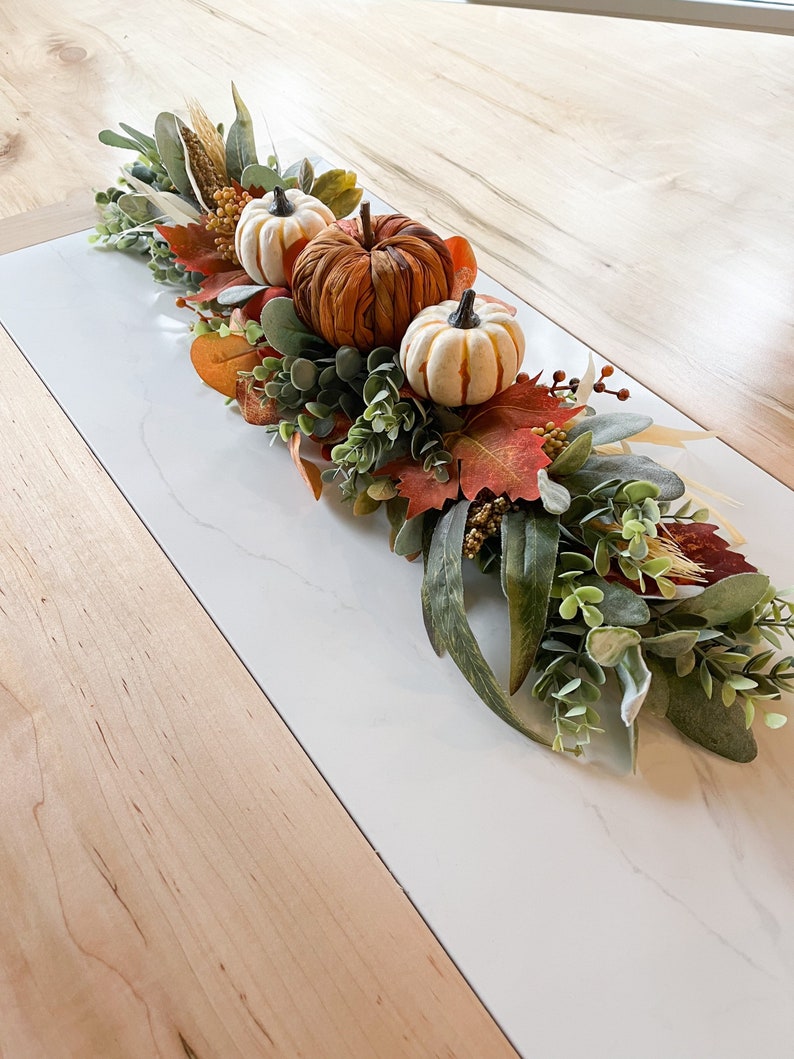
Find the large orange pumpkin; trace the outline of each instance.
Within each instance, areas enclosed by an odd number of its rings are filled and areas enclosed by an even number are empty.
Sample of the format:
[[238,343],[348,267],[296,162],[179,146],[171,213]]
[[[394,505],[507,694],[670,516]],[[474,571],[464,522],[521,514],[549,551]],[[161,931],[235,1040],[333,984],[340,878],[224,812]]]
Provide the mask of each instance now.
[[333,346],[352,345],[364,353],[384,344],[397,349],[411,320],[424,307],[449,298],[454,285],[455,270],[451,253],[444,241],[424,225],[398,214],[369,217],[369,205],[364,203],[361,218],[333,223],[313,238],[297,257],[292,274],[292,292],[296,312],[305,325]]

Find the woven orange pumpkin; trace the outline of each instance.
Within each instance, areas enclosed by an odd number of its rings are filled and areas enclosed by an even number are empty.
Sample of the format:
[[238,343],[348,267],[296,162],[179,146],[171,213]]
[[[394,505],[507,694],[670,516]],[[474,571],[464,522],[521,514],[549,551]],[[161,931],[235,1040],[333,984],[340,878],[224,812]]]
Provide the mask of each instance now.
[[442,239],[423,225],[399,214],[369,217],[369,204],[365,203],[358,219],[331,224],[311,240],[298,256],[292,274],[292,292],[296,312],[305,325],[333,346],[352,345],[364,353],[384,344],[397,349],[411,320],[422,308],[449,298],[454,282],[454,265],[450,251]]

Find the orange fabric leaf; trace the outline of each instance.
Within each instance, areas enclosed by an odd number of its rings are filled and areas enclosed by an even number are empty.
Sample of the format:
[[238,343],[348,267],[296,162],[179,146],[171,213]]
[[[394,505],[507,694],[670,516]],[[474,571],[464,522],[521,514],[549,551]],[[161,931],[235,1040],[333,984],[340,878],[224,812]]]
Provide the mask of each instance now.
[[206,221],[203,217],[201,223],[194,223],[186,226],[178,225],[174,226],[156,225],[156,230],[168,243],[175,256],[176,261],[192,271],[201,272],[205,277],[216,273],[239,270],[239,265],[230,260],[223,258],[215,243],[215,234],[206,228]]
[[300,456],[300,447],[302,436],[300,432],[296,430],[292,435],[288,443],[289,452],[296,467],[303,480],[316,499],[320,498],[323,486],[320,469],[314,464]]
[[215,298],[226,289],[235,286],[250,285],[254,283],[244,270],[236,269],[233,271],[219,272],[205,278],[202,282],[199,290],[194,294],[186,296],[185,301],[207,302]]
[[391,462],[378,470],[376,476],[388,475],[395,481],[399,495],[408,499],[410,503],[405,516],[410,519],[417,516],[430,509],[441,509],[447,499],[458,499],[459,485],[456,461],[447,466],[450,476],[449,481],[445,483],[439,482],[432,473],[425,472],[422,465],[408,456]]
[[539,497],[537,472],[551,462],[543,448],[544,438],[532,432],[532,427],[544,427],[550,422],[562,427],[579,409],[568,407],[546,387],[524,378],[482,404],[467,409],[460,430],[444,435],[444,445],[453,457],[449,483],[438,483],[433,474],[424,471],[422,464],[408,457],[393,461],[376,473],[389,475],[396,481],[399,494],[409,500],[407,517],[411,518],[429,509],[442,509],[446,500],[457,499],[460,490],[467,499],[474,499],[481,490],[488,489],[497,495],[506,494],[512,499],[534,500]]
[[228,397],[233,398],[237,396],[238,371],[250,371],[261,362],[259,353],[251,347],[243,336],[233,334],[222,338],[217,332],[210,332],[195,338],[191,346],[190,356],[194,367],[201,379],[209,386]]
[[453,283],[450,291],[449,298],[459,300],[465,290],[474,286],[478,269],[476,259],[470,243],[463,236],[454,236],[445,240],[446,245],[451,254],[454,273]]
[[256,385],[250,377],[238,377],[236,387],[236,397],[243,417],[247,423],[258,426],[268,425],[278,423],[280,418],[275,400],[271,398],[263,401],[264,391]]
[[454,271],[465,268],[472,272],[475,277],[477,273],[477,264],[473,249],[467,239],[461,236],[457,235],[444,240],[452,258],[453,267]]

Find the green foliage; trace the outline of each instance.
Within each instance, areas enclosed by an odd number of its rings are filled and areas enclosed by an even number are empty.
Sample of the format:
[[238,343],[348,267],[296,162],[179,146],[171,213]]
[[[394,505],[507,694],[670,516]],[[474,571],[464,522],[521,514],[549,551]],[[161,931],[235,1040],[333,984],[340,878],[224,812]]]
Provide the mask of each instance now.
[[[323,480],[336,482],[358,515],[386,508],[395,554],[423,558],[422,611],[436,653],[448,652],[481,699],[507,723],[543,745],[577,754],[602,730],[600,701],[607,687],[620,689],[621,715],[630,746],[636,749],[637,719],[645,711],[667,719],[687,737],[734,761],[751,761],[757,751],[751,727],[759,712],[768,728],[781,728],[787,717],[766,707],[794,687],[794,655],[782,655],[784,643],[794,640],[794,607],[759,573],[732,573],[688,598],[678,599],[674,553],[662,548],[665,525],[706,522],[709,512],[683,500],[684,484],[679,476],[648,458],[631,453],[603,456],[596,447],[622,441],[651,426],[649,417],[632,413],[584,414],[567,431],[567,444],[549,465],[537,470],[537,492],[508,490],[500,501],[484,488],[473,502],[472,520],[488,526],[467,549],[483,570],[500,574],[510,638],[509,691],[501,686],[482,652],[467,619],[463,589],[463,547],[471,501],[459,499],[465,461],[454,441],[465,427],[467,410],[441,408],[410,393],[394,350],[383,346],[366,355],[351,346],[332,347],[302,324],[289,297],[267,302],[258,321],[245,324],[246,340],[271,347],[250,376],[263,402],[274,401],[281,421],[267,427],[287,442],[297,433],[333,443]],[[177,116],[165,111],[157,117],[153,137],[126,125],[99,133],[103,144],[135,152],[117,186],[95,194],[102,216],[92,240],[110,248],[146,255],[155,280],[197,291],[201,277],[185,270],[156,229],[158,206],[194,203]],[[276,155],[258,162],[250,113],[232,85],[236,115],[225,142],[229,177],[251,188],[296,187],[323,200],[339,218],[353,212],[362,197],[354,173],[335,168],[318,176],[307,158],[282,171]],[[263,288],[242,285],[225,289],[195,325],[194,333],[231,334],[228,314]],[[548,709],[550,738],[526,724],[512,699],[532,672],[532,694]],[[505,403],[501,441],[509,467],[520,405]],[[415,470],[422,507],[406,489],[404,475],[389,476],[391,461]],[[565,402],[557,409],[539,406],[564,424]],[[148,190],[168,193],[153,207]],[[424,511],[408,520],[408,510]]]
[[530,728],[518,714],[484,658],[466,618],[463,594],[462,565],[462,547],[469,501],[460,501],[452,506],[438,521],[428,550],[423,590],[429,606],[427,616],[432,626],[437,647],[448,651],[460,670],[484,702],[506,722],[534,741],[550,746],[549,742],[539,733]]
[[258,162],[252,119],[249,111],[239,94],[233,82],[232,93],[236,111],[236,117],[229,131],[226,141],[226,165],[229,179],[240,181],[247,166],[254,165]]

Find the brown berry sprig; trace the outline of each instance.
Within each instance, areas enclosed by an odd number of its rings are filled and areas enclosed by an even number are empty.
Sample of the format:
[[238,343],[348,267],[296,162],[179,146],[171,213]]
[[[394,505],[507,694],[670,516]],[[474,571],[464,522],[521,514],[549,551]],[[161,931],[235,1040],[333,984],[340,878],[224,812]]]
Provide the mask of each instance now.
[[[593,385],[593,393],[605,393],[613,395],[620,401],[627,401],[630,396],[630,391],[625,387],[618,390],[612,390],[608,389],[604,380],[612,376],[615,370],[612,365],[607,364],[601,368],[599,379]],[[561,391],[575,391],[581,380],[573,376],[566,382],[566,373],[562,370],[556,370],[553,375],[553,384],[549,389],[552,394]]]
[[485,489],[470,506],[467,518],[462,551],[464,558],[474,559],[487,539],[500,533],[503,516],[511,509],[517,510],[517,505],[513,505],[506,495],[497,497]]
[[239,191],[233,187],[224,187],[214,192],[212,197],[217,204],[217,208],[213,212],[209,213],[206,225],[208,231],[216,232],[215,245],[224,259],[240,264],[235,251],[235,231],[244,207],[253,197],[246,191]]

